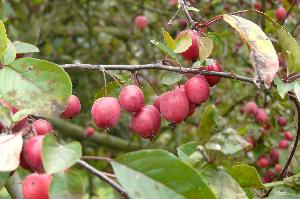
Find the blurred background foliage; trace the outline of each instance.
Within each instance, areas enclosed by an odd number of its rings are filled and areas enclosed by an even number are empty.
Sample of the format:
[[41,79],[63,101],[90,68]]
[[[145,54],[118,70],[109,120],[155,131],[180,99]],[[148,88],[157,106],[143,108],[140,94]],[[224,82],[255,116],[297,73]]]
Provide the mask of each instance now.
[[[177,9],[177,5],[171,5],[169,0],[29,0],[10,0],[2,2],[9,20],[5,22],[8,32],[9,38],[37,45],[41,52],[31,56],[51,61],[58,64],[78,63],[101,64],[132,64],[155,63],[161,61],[165,56],[149,41],[153,39],[163,41],[161,27],[170,32],[173,37],[182,30],[186,29],[185,15],[181,13],[168,25],[169,20],[173,17]],[[255,137],[258,141],[258,145],[252,155],[248,156],[248,162],[253,163],[257,157],[275,147],[280,139],[279,128],[276,123],[276,118],[280,115],[284,115],[293,124],[295,111],[292,105],[284,101],[280,102],[276,97],[275,91],[260,91],[253,85],[227,79],[223,79],[220,83],[211,90],[210,100],[197,109],[196,113],[184,123],[176,127],[174,131],[169,128],[167,122],[163,121],[161,132],[152,143],[152,147],[166,148],[172,151],[182,144],[191,141],[197,141],[200,121],[205,107],[209,104],[215,104],[230,126],[246,137],[250,135]],[[221,21],[203,30],[207,32],[217,32],[221,39],[220,45],[215,45],[211,58],[217,59],[222,65],[224,71],[230,71],[243,76],[252,76],[252,68],[249,62],[247,47],[233,29]],[[103,76],[101,72],[89,71],[69,71],[73,84],[73,93],[80,98],[82,105],[82,111],[79,117],[71,121],[83,127],[92,126],[90,111],[96,92],[104,86]],[[253,1],[229,0],[192,0],[192,6],[200,10],[200,12],[191,11],[193,18],[197,21],[205,21],[216,15],[247,9],[254,9]],[[240,113],[240,109],[243,104],[251,100],[256,101],[260,107],[265,107],[269,115],[272,126],[266,136],[261,135],[261,126],[253,121],[255,120]],[[104,186],[100,181],[85,174],[81,174],[87,183],[85,183],[87,192],[93,192],[95,198],[116,198],[112,191]],[[132,141],[148,144],[149,140],[141,140],[127,129],[130,115],[123,113],[121,121],[116,129],[105,131],[98,129],[101,133],[108,133]],[[141,71],[149,80],[160,93],[173,87],[164,85],[160,81],[166,72],[158,71]],[[297,37],[300,32],[300,26],[295,26],[300,20],[300,10],[298,4],[293,9],[285,23],[285,27]],[[274,30],[271,25],[259,16],[250,14],[242,16],[259,24],[266,32],[273,42],[278,51]],[[84,154],[115,157],[119,152],[102,146],[89,145],[84,148]],[[140,78],[147,103],[152,105],[155,93],[145,80]],[[149,26],[143,30],[137,29],[134,25],[134,18],[138,15],[145,15],[149,21]],[[274,16],[274,11],[279,5],[277,1],[261,0],[265,6],[265,10],[269,15]],[[106,163],[96,161],[92,164],[101,170],[111,171]],[[291,6],[291,1],[283,0],[282,5],[288,10]],[[280,75],[284,74],[285,68],[283,63]],[[290,125],[292,134],[295,134],[294,126]],[[126,72],[117,72],[121,74],[132,75]],[[193,64],[186,61],[185,66]],[[112,81],[107,74],[108,81]],[[86,145],[86,140],[81,141]]]

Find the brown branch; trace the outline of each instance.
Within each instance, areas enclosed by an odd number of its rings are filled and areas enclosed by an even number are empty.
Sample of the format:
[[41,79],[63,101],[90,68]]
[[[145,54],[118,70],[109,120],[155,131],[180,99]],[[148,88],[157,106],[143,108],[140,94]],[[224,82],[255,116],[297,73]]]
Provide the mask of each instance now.
[[184,12],[188,20],[189,24],[190,24],[192,29],[197,30],[198,28],[196,25],[196,24],[190,15],[188,11],[188,8],[186,0],[180,0],[180,7]]
[[126,199],[130,199],[130,198],[123,188],[117,183],[105,175],[103,172],[99,171],[95,168],[90,165],[84,161],[80,160],[78,160],[77,163],[79,166],[85,169],[94,175],[95,175],[105,182],[111,186],[117,191]]
[[112,159],[107,157],[92,156],[82,156],[81,159],[84,160],[101,160],[108,161],[108,162],[112,161]]
[[207,75],[218,76],[231,79],[252,83],[254,84],[252,78],[236,75],[231,72],[221,72],[211,71],[201,70],[194,68],[176,67],[165,65],[161,63],[156,63],[152,64],[132,65],[105,65],[97,64],[99,65],[85,64],[67,64],[61,65],[61,67],[67,70],[71,69],[86,70],[95,70],[100,71],[104,69],[105,70],[125,70],[133,72],[135,71],[142,70],[147,70],[152,69],[163,70],[172,72],[183,73],[190,73],[203,75]]

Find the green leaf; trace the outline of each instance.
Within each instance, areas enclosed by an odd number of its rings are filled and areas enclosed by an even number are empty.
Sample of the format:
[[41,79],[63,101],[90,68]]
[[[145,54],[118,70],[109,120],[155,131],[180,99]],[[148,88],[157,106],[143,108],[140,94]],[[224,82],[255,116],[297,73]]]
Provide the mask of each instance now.
[[10,176],[10,172],[0,172],[0,190],[3,188]]
[[228,199],[248,199],[247,195],[239,185],[230,175],[226,173],[225,169],[221,167],[217,168],[216,168],[212,166],[207,166],[201,173],[205,179],[209,186],[213,191],[217,197],[217,198]]
[[15,123],[22,120],[23,119],[34,112],[34,110],[32,109],[23,109],[15,113],[12,117],[12,121]]
[[22,149],[23,144],[22,133],[19,133],[15,134],[9,134],[11,135],[0,134],[0,172],[13,171],[17,169],[19,165],[20,154]]
[[14,46],[10,40],[8,38],[7,40],[7,47],[2,57],[0,57],[0,62],[4,65],[8,65],[14,62],[14,61],[16,57],[16,50]]
[[6,29],[2,21],[0,19],[0,58],[4,53],[5,51],[7,46],[7,42],[8,38],[7,39]]
[[132,199],[167,199],[172,198],[172,199],[195,198],[199,199],[206,198],[204,199],[216,198],[203,180],[199,173],[187,164],[183,162],[172,154],[161,150],[140,150],[142,151],[132,152],[118,157],[112,164],[115,173],[119,181]]
[[50,174],[66,170],[67,169],[73,165],[80,159],[82,152],[82,148],[80,143],[76,141],[77,142],[72,142],[68,144],[64,145],[59,144],[54,136],[50,134],[49,134],[44,137],[43,141],[42,152],[42,159],[45,170],[48,174]]
[[166,31],[162,28],[163,35],[164,39],[165,42],[168,47],[169,48],[173,50],[174,48],[175,50],[176,44],[176,43],[167,31]]
[[294,88],[293,88],[295,93],[298,100],[299,102],[300,100],[300,82],[298,81],[294,83]]
[[118,83],[114,81],[109,83],[105,86],[101,88],[101,89],[97,91],[95,96],[94,100],[96,100],[102,97],[106,96],[106,92],[107,90],[107,95],[110,96],[114,97],[118,97],[121,90],[121,88],[118,84]]
[[199,53],[199,58],[201,62],[205,61],[210,55],[212,53],[213,47],[213,41],[208,37],[199,37],[198,41]]
[[153,40],[150,41],[150,42],[160,49],[163,53],[171,59],[175,61],[177,61],[179,59],[179,55],[175,54],[170,48],[163,43]]
[[34,109],[37,116],[55,117],[60,115],[64,110],[72,91],[72,87],[70,79],[67,73],[57,65],[46,61],[32,58],[23,58],[17,60],[12,64],[0,70],[0,95],[4,97],[2,98],[19,109]]
[[12,123],[12,113],[10,109],[5,106],[1,106],[1,102],[0,104],[0,118],[1,124],[5,127],[9,129],[11,127]]
[[184,144],[177,148],[177,153],[180,159],[184,161],[187,161],[190,155],[191,155],[196,151],[198,144],[197,142],[191,142]]
[[9,7],[9,3],[5,0],[1,0],[0,3],[0,20],[5,21],[7,20],[8,13]]
[[81,177],[73,172],[62,172],[55,174],[52,176],[51,185],[50,183],[49,193],[50,199],[81,199],[83,196],[83,183]]
[[201,144],[203,144],[207,142],[213,132],[213,131],[217,130],[221,128],[226,124],[225,120],[221,117],[219,112],[215,106],[213,105],[208,105],[202,114],[201,122],[200,122],[198,130],[198,135],[200,143]]
[[180,53],[184,52],[189,49],[189,48],[192,44],[192,40],[188,33],[185,33],[175,40],[175,48],[173,49],[175,53]]
[[300,195],[288,193],[289,192],[277,192],[272,195],[266,198],[267,199],[300,199]]
[[25,53],[32,53],[39,52],[39,49],[35,46],[31,44],[18,41],[14,41],[13,43],[15,47],[16,51],[16,53],[24,54]]
[[182,74],[173,72],[169,72],[165,74],[162,79],[162,83],[168,85],[172,85],[180,81],[181,81],[182,77]]
[[279,77],[275,77],[274,82],[277,88],[277,91],[280,97],[283,99],[286,93],[289,91],[293,89],[293,84],[295,83],[284,83]]
[[220,35],[216,32],[208,32],[204,34],[206,35],[205,36],[210,38],[214,43],[221,47],[225,46],[224,45],[224,43]]
[[244,188],[248,187],[253,188],[262,188],[264,187],[260,179],[260,177],[255,167],[244,164],[238,164],[228,169],[228,173],[238,182],[240,186]]
[[290,54],[294,60],[291,60],[291,56],[285,56],[287,57],[289,73],[300,72],[300,46],[296,40],[293,36],[281,27],[277,29],[276,34],[277,32],[278,42],[280,46],[281,46],[282,50],[286,52],[286,55]]

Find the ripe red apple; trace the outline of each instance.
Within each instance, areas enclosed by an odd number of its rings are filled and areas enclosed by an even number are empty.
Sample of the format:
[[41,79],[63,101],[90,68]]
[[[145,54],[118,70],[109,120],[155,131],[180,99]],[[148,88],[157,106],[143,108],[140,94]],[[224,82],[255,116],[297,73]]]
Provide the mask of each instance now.
[[20,155],[20,162],[19,166],[20,166],[24,169],[29,171],[33,171],[32,170],[26,161],[25,162],[24,156],[24,152],[22,151]]
[[284,131],[284,136],[286,140],[291,141],[293,141],[294,137],[293,134],[287,131],[285,133]]
[[255,116],[257,122],[262,124],[266,124],[268,121],[268,115],[266,111],[262,108],[259,108],[258,107],[257,112]]
[[33,174],[29,174],[24,180],[22,184],[22,192],[24,199],[49,199],[49,188],[51,181],[52,178],[51,175],[45,174],[41,174],[31,173]]
[[285,117],[281,116],[280,115],[277,119],[277,121],[278,125],[282,127],[286,126],[288,122]]
[[146,16],[140,15],[136,17],[135,20],[135,26],[140,29],[143,29],[147,27],[148,25],[148,20]]
[[259,158],[256,163],[258,167],[263,168],[264,168],[268,167],[270,162],[269,161],[267,157],[266,156],[263,156],[259,157]]
[[181,37],[182,35],[187,34],[191,37],[192,41],[192,45],[184,52],[180,54],[185,58],[185,59],[193,61],[197,59],[199,56],[199,52],[198,41],[199,33],[197,31],[189,30],[184,30],[186,31],[181,31],[177,36],[177,38]]
[[281,22],[284,21],[287,15],[287,13],[284,7],[280,7],[276,9],[275,14],[276,19]]
[[272,182],[275,176],[275,173],[269,170],[267,171],[263,174],[263,180],[262,178],[263,183],[268,183]]
[[278,146],[279,148],[283,149],[287,149],[289,145],[289,141],[284,139],[284,140],[279,141]]
[[158,133],[161,124],[160,115],[160,114],[157,108],[152,105],[148,105],[144,107],[132,117],[131,122],[132,127],[134,132],[135,132],[144,138],[150,138],[154,136]]
[[271,161],[274,162],[278,162],[279,158],[279,154],[277,150],[276,149],[272,149],[270,155]]
[[71,95],[68,102],[67,106],[65,110],[61,115],[61,117],[69,119],[70,118],[76,117],[80,112],[81,108],[81,104],[79,99],[75,95]]
[[101,128],[111,128],[115,127],[120,117],[120,106],[118,100],[112,97],[103,97],[101,98],[96,100],[93,105],[91,111],[92,117],[97,126]]
[[86,137],[90,137],[94,135],[95,131],[96,130],[92,127],[87,127],[84,132],[84,134]]
[[32,124],[33,129],[36,133],[38,135],[44,135],[53,131],[53,127],[51,123],[43,119],[39,119],[35,121]]
[[[190,101],[189,102],[189,112],[187,116],[187,117],[192,116],[196,109],[196,104],[195,104]],[[185,95],[186,95],[185,90],[185,85],[179,85],[175,87],[175,90],[179,90],[180,91]]]
[[183,121],[187,116],[189,112],[189,101],[186,95],[181,91],[179,89],[175,89],[175,90],[164,93],[160,96],[160,110],[164,118],[170,122],[177,124]]
[[246,141],[254,147],[255,145],[255,138],[254,140],[253,136],[250,136],[246,138]]
[[160,111],[160,96],[156,96],[158,97],[155,97],[153,105]]
[[[212,60],[210,64],[206,66],[205,65],[202,69],[209,71],[223,72],[221,71],[223,71],[220,62],[219,64],[216,60]],[[221,77],[220,76],[206,75],[204,76],[208,83],[211,87],[219,83],[221,79]]]
[[280,173],[282,169],[281,165],[280,164],[276,164],[274,167],[275,171],[278,173]]
[[256,2],[255,1],[254,6],[256,10],[261,10],[262,8],[262,4],[260,2]]
[[203,76],[197,75],[188,80],[185,84],[185,91],[187,98],[188,96],[189,101],[195,104],[199,105],[207,100],[210,94],[210,90],[209,85],[206,80]]
[[119,100],[120,106],[124,109],[129,112],[136,112],[140,110],[144,105],[144,96],[143,92],[138,86],[134,85],[128,85],[123,88],[119,96]]
[[258,108],[256,103],[252,101],[248,102],[247,102],[245,106],[243,108],[243,112],[249,115],[255,115],[257,112]]
[[35,136],[26,141],[23,147],[23,152],[24,158],[27,163],[31,168],[33,170],[39,172],[43,172],[44,170],[41,156],[42,152],[42,145],[44,136],[42,135],[37,135],[39,136]]

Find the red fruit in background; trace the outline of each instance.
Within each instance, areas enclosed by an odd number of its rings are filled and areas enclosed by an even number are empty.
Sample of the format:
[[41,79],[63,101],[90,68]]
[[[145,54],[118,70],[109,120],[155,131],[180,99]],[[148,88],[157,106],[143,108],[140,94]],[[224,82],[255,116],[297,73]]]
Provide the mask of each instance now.
[[262,8],[262,4],[260,2],[256,2],[255,1],[254,6],[256,10],[261,10]]
[[257,112],[255,116],[256,121],[259,123],[264,124],[268,122],[268,115],[266,111],[262,108],[259,108],[258,107]]
[[72,118],[76,116],[80,113],[81,108],[81,104],[79,99],[76,96],[72,95],[71,95],[69,99],[68,103],[65,110],[61,115],[61,117],[69,119],[70,118]]
[[26,141],[23,147],[23,152],[24,158],[27,163],[31,168],[33,170],[39,172],[43,172],[44,170],[41,157],[42,151],[42,145],[44,136],[40,135],[39,136],[35,136]]
[[282,149],[287,149],[289,145],[289,141],[287,140],[281,140],[280,142],[279,140],[278,147]]
[[175,89],[175,90],[164,93],[160,96],[160,110],[164,118],[170,122],[177,124],[183,121],[187,116],[189,112],[189,101],[186,95],[181,91],[179,89]]
[[281,165],[280,164],[276,164],[274,167],[275,171],[278,173],[280,173],[282,169]]
[[285,117],[281,116],[279,116],[277,120],[278,125],[282,127],[286,126],[288,122]]
[[148,20],[146,16],[140,15],[136,17],[135,20],[135,26],[140,29],[143,29],[147,27],[148,25]]
[[154,136],[158,133],[161,124],[160,115],[160,114],[157,108],[152,105],[148,105],[144,107],[132,117],[131,122],[132,127],[134,132],[135,132],[144,138],[150,138]]
[[287,13],[284,7],[280,7],[278,8],[277,8],[275,12],[275,16],[278,21],[284,21],[287,15]]
[[178,19],[178,22],[180,29],[185,29],[186,28],[188,23],[186,19]]
[[192,45],[184,52],[180,54],[186,59],[192,61],[197,59],[199,56],[199,52],[198,41],[199,33],[195,31],[191,30],[184,30],[186,31],[181,31],[177,36],[177,38],[181,37],[182,35],[187,34],[191,37],[192,41]]
[[251,136],[250,136],[246,138],[246,141],[253,146],[255,146],[255,139]]
[[26,161],[25,162],[24,156],[24,152],[22,151],[20,155],[20,162],[19,166],[20,166],[24,169],[29,171],[33,171],[32,170]]
[[189,103],[189,109],[188,116],[186,117],[192,116],[196,109],[196,104],[194,104],[190,102]]
[[157,96],[156,98],[155,96],[154,103],[153,105],[159,110],[160,110],[160,96]]
[[32,126],[37,135],[44,135],[53,131],[53,127],[51,123],[43,119],[39,119],[35,121],[32,124]]
[[19,59],[24,57],[24,54],[17,53],[16,55],[16,59]]
[[243,108],[244,113],[248,114],[249,115],[255,115],[257,112],[258,108],[256,103],[252,101],[248,102],[247,102]]
[[169,0],[169,5],[174,6],[176,6],[178,4],[178,0]]
[[274,162],[278,162],[279,158],[279,154],[277,150],[276,149],[272,149],[270,155],[271,161]]
[[256,163],[258,167],[263,168],[265,168],[269,166],[269,162],[270,163],[268,158],[264,156],[261,156],[257,161]]
[[[220,62],[219,64],[216,60],[212,60],[210,64],[206,66],[205,65],[202,69],[209,71],[223,72],[221,71],[223,71]],[[221,79],[221,77],[219,76],[206,75],[204,76],[208,83],[211,87],[219,83]]]
[[95,131],[96,130],[92,127],[89,127],[85,129],[84,134],[86,137],[90,137],[94,135]]
[[120,116],[120,106],[118,100],[112,97],[103,97],[101,98],[96,100],[93,105],[91,111],[92,117],[97,126],[101,128],[111,128],[115,127],[115,126],[119,120]]
[[272,182],[275,176],[275,173],[271,171],[266,171],[263,175],[263,180],[262,178],[263,183],[268,183]]
[[119,96],[119,100],[120,106],[124,109],[129,112],[136,112],[140,110],[144,105],[144,96],[143,92],[138,86],[134,85],[128,85],[123,88]]
[[295,138],[294,137],[293,134],[287,131],[285,133],[284,131],[284,136],[286,140],[291,141]]
[[49,188],[51,181],[52,178],[51,175],[45,174],[41,174],[31,173],[33,174],[29,174],[23,181],[22,186],[22,192],[24,199],[49,199]]
[[193,77],[186,82],[184,87],[185,89],[186,96],[188,97],[189,101],[195,104],[199,105],[207,100],[210,94],[210,89],[208,84],[206,80],[203,76],[198,75]]

